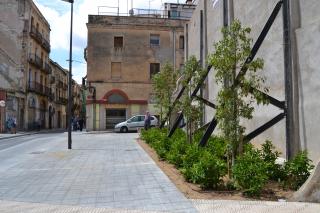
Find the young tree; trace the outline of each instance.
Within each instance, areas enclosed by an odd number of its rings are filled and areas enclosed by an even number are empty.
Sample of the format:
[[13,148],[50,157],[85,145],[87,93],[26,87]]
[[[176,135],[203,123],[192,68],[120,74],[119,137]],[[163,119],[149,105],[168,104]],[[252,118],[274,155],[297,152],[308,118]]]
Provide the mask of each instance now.
[[172,102],[171,99],[176,86],[176,82],[178,77],[178,73],[174,71],[172,64],[166,63],[162,68],[160,72],[156,74],[152,77],[153,87],[153,88],[155,95],[156,109],[157,107],[160,111],[160,121],[162,121],[163,117],[163,115],[166,115]]
[[188,141],[191,142],[191,136],[194,131],[199,127],[202,115],[202,110],[201,103],[198,101],[193,99],[190,95],[194,90],[198,84],[205,72],[201,67],[195,56],[191,56],[185,63],[184,69],[181,72],[183,76],[181,84],[186,87],[185,88],[184,94],[180,100],[179,104],[179,108],[182,112],[187,122]]
[[[228,144],[228,158],[229,176],[230,172],[231,164],[233,164],[238,151],[243,149],[243,135],[245,131],[245,127],[239,124],[241,119],[251,119],[254,109],[254,102],[266,104],[267,102],[261,93],[252,90],[252,88],[261,89],[268,93],[268,88],[262,86],[265,80],[265,79],[257,74],[257,71],[263,69],[264,63],[263,59],[259,58],[253,60],[249,63],[245,64],[246,59],[250,55],[252,39],[248,37],[251,31],[251,28],[243,28],[238,20],[236,20],[228,27],[222,29],[223,39],[215,44],[214,43],[215,51],[209,58],[209,63],[213,66],[215,73],[215,81],[221,88],[218,93],[216,115],[219,122],[219,127]],[[235,84],[236,75],[244,65],[247,69],[246,75],[237,78],[237,84]]]

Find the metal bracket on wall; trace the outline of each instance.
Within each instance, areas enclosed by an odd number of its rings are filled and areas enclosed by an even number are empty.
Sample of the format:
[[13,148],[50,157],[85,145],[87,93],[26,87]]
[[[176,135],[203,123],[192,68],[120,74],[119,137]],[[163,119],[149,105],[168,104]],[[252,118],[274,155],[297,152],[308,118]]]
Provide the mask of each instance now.
[[[248,68],[246,65],[250,63],[255,57],[269,31],[275,20],[281,8],[283,1],[279,1],[276,5],[272,12],[263,29],[253,47],[250,54],[246,60],[240,71],[237,76],[233,85],[233,87],[239,86],[239,81],[241,77],[245,75]],[[248,134],[245,138],[248,141],[252,139],[260,134],[269,128],[277,123],[284,118],[285,113],[282,113],[277,116],[268,122],[252,132]],[[199,142],[199,146],[205,146],[209,138],[213,132],[218,122],[216,118],[214,117],[208,127],[205,133]],[[274,98],[263,92],[258,90],[255,88],[251,88],[251,92],[259,91],[272,105],[276,106],[285,111],[285,105],[284,101],[280,101]]]

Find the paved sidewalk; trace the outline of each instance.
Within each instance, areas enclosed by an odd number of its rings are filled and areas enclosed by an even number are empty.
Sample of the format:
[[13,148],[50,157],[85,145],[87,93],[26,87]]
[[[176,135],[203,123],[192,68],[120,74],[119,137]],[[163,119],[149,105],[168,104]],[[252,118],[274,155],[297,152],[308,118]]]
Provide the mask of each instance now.
[[[191,202],[184,197],[144,151],[135,141],[137,134],[122,134],[111,133],[107,134],[73,134],[73,150],[66,150],[66,134],[59,134],[54,138],[47,138],[26,143],[0,152],[0,173],[0,200],[7,201],[61,205],[69,205],[87,207],[97,207],[111,209],[124,209],[143,211],[197,212]],[[7,164],[12,162],[12,166]]]
[[192,200],[194,205],[199,212],[208,213],[294,213],[292,212],[301,213],[320,213],[320,204],[310,203],[288,202],[282,202],[260,201],[247,201],[225,200]]

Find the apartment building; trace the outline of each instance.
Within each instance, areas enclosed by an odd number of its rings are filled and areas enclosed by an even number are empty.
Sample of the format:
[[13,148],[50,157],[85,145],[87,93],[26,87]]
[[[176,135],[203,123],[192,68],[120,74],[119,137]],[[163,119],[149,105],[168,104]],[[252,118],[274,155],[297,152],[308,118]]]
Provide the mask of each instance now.
[[64,130],[67,126],[67,114],[66,116],[67,109],[67,105],[68,101],[67,97],[68,97],[67,91],[68,87],[67,85],[68,81],[68,70],[67,70],[63,68],[57,63],[51,60],[50,59],[50,64],[52,68],[52,72],[49,79],[50,81],[50,90],[51,88],[53,98],[49,101],[49,106],[48,110],[49,118],[49,122],[48,126],[51,130],[51,128],[55,128],[59,129],[64,128]]
[[[109,128],[113,128],[114,124],[125,120],[136,114],[144,114],[147,110],[154,114],[158,113],[154,106],[152,84],[151,80],[152,76],[160,71],[162,66],[166,63],[171,63],[176,71],[180,69],[184,62],[184,26],[189,17],[179,16],[178,12],[168,16],[168,11],[144,10],[135,9],[130,11],[131,15],[125,16],[89,15],[87,26],[88,30],[88,42],[85,57],[87,61],[87,79],[89,90],[86,103],[87,121],[87,130],[103,130]],[[184,8],[179,6],[179,12]],[[178,11],[178,7],[171,6],[174,8]]]
[[[67,95],[68,71],[64,69],[57,63],[50,60],[49,55],[51,50],[50,43],[50,25],[32,0],[2,0],[0,4],[0,99],[1,103],[0,108],[0,132],[6,131],[5,122],[10,116],[16,118],[18,129],[31,130],[41,128],[66,128],[67,122],[66,113]],[[82,101],[76,98],[74,102],[81,105]],[[75,87],[81,87],[74,82]]]

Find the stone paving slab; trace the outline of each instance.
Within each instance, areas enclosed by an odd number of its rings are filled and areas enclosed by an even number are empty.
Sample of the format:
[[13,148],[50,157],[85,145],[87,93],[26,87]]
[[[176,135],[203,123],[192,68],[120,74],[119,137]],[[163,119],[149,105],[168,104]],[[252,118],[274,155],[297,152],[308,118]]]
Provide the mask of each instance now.
[[82,207],[74,206],[52,205],[47,204],[31,203],[19,202],[7,201],[0,201],[0,212],[5,213],[60,213],[111,213],[115,212],[120,213],[158,213],[155,211],[142,211],[138,210],[122,209],[112,209],[102,208]]
[[320,204],[312,203],[287,202],[282,202],[260,201],[246,201],[224,200],[192,200],[195,207],[199,212],[212,213],[320,213]]
[[9,149],[0,151],[0,196],[0,200],[60,205],[71,205],[87,207],[126,209],[145,211],[195,212],[193,205],[183,195],[145,152],[135,141],[137,134],[124,134],[111,133],[107,134],[73,134],[73,150],[66,150],[67,134],[59,134],[45,138],[39,138],[35,137],[34,141],[12,147]]

